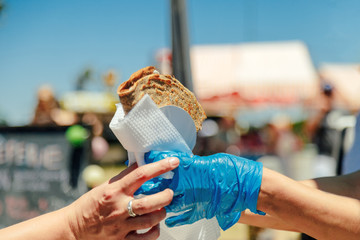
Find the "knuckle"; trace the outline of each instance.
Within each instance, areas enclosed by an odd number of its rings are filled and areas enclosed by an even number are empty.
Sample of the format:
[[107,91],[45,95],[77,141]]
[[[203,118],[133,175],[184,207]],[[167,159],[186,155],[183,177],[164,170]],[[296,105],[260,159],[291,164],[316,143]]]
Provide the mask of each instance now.
[[169,170],[171,166],[169,162],[170,161],[162,161],[160,166],[161,172],[165,172]]
[[165,160],[160,161],[163,168],[167,170],[172,168],[172,166],[170,160],[171,159],[175,157],[169,157],[167,158],[163,159]]
[[137,168],[134,172],[134,173],[136,177],[136,179],[141,180],[146,179],[146,173],[144,169],[145,168]]
[[165,171],[170,169],[171,167],[169,162],[168,159],[162,159],[162,160],[152,163],[151,164],[155,166],[156,164],[156,166],[159,170],[160,171]]
[[134,204],[134,208],[136,209],[137,214],[142,214],[147,213],[149,209],[148,202],[146,198],[141,198],[143,199],[138,199],[136,202],[136,204]]
[[115,195],[116,195],[116,191],[115,190],[111,188],[106,188],[108,189],[105,189],[103,193],[102,200],[104,203],[111,202]]

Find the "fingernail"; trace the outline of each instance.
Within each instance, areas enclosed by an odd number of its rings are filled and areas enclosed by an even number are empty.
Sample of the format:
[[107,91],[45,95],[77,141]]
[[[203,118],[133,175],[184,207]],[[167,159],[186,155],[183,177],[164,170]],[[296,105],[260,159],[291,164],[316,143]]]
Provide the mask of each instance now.
[[172,158],[168,158],[170,159],[168,160],[171,166],[173,167],[178,166],[179,162],[179,159],[174,157],[170,157]]

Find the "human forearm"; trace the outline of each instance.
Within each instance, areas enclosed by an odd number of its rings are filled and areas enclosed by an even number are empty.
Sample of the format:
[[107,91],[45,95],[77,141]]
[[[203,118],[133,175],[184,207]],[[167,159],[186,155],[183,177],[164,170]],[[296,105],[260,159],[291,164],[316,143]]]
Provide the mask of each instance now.
[[319,239],[358,239],[360,232],[360,201],[355,199],[335,195],[311,188],[304,185],[268,169],[264,169],[262,184],[258,201],[258,209],[268,213],[276,218],[286,220],[289,226],[295,226],[298,231],[304,232]]
[[325,177],[307,180],[301,181],[299,182],[309,187],[318,189],[327,192],[332,193],[338,195],[345,196],[358,199],[360,200],[360,171],[350,174],[333,177]]
[[[344,196],[348,196],[353,195],[353,191],[351,191],[351,186],[349,188],[347,179],[343,177],[327,177],[315,179],[304,180],[298,182],[308,187],[321,190],[327,192],[336,194]],[[238,222],[241,223],[264,228],[268,228],[281,230],[296,231],[300,231],[296,227],[289,225],[289,221],[283,221],[281,218],[273,216],[268,213],[264,216],[258,215],[259,214],[254,214],[249,211],[244,211],[241,215],[241,217]]]
[[40,240],[50,239],[55,240],[71,240],[75,239],[70,226],[69,222],[69,218],[70,214],[67,214],[71,211],[69,206],[64,208],[50,213],[45,214],[29,220],[16,224],[4,229],[0,230],[0,238],[10,240],[21,240],[25,239]]
[[[360,171],[351,174],[333,177],[325,177],[319,178],[300,181],[298,182],[308,187],[321,190],[326,192],[358,199],[360,199]],[[250,225],[257,226],[265,228],[270,228],[284,230],[297,231],[295,227],[290,226],[288,222],[268,214],[264,216],[257,215],[252,213],[248,211],[244,211],[239,219],[239,223],[242,223]]]
[[255,226],[263,228],[268,228],[280,230],[293,231],[297,232],[298,230],[294,227],[289,225],[287,222],[280,219],[269,214],[264,215],[264,216],[256,214],[253,213],[247,210],[243,212],[242,212],[241,216],[238,222],[239,223]]

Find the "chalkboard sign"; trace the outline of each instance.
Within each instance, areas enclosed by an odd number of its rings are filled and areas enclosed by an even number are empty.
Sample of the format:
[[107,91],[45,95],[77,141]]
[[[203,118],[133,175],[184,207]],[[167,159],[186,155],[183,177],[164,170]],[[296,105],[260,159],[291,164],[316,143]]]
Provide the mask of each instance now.
[[0,228],[8,226],[65,206],[72,202],[87,191],[87,187],[79,176],[83,167],[87,164],[88,152],[89,145],[86,141],[82,147],[73,148],[65,137],[66,127],[51,127],[47,128],[33,127],[16,127],[14,128],[0,128]]

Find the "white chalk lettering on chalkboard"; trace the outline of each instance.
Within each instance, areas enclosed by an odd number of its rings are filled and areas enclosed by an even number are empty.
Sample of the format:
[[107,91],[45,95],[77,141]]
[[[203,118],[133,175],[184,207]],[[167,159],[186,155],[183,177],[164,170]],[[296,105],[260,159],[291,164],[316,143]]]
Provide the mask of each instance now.
[[12,139],[6,140],[3,137],[0,142],[0,166],[5,164],[19,166],[23,167],[38,168],[44,168],[50,170],[57,170],[61,169],[62,164],[61,164],[64,159],[64,157],[60,146],[56,144],[52,144],[41,146],[35,143],[29,143],[22,141],[17,141]]
[[12,190],[15,192],[21,192],[25,191],[36,192],[46,192],[51,190],[50,185],[50,181],[42,180],[44,179],[39,178],[39,174],[31,170],[19,170],[13,172],[13,177]]

